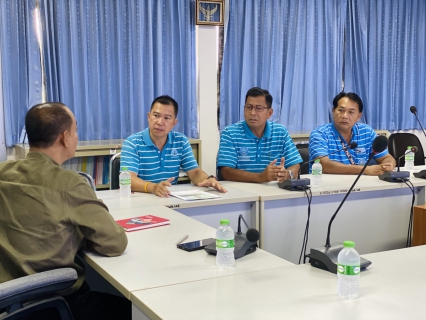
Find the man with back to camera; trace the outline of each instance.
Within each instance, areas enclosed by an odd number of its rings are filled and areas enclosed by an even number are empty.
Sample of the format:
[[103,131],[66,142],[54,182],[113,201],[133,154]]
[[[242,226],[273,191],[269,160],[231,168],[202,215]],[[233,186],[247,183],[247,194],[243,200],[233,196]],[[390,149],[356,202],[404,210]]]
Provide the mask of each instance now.
[[267,120],[273,115],[272,103],[273,99],[268,91],[254,86],[246,93],[244,109],[244,120],[226,127],[221,135],[217,161],[217,165],[222,179],[243,182],[255,182],[260,183],[274,181],[280,182],[297,176],[302,159],[287,130],[283,125]]
[[[333,106],[332,113],[334,122],[320,126],[311,132],[309,142],[310,160],[325,156],[320,159],[322,167],[323,173],[346,174],[359,174],[372,152],[372,144],[377,135],[375,131],[369,126],[363,123],[357,123],[362,115],[363,107],[363,103],[360,97],[354,93],[340,92],[333,100]],[[394,158],[390,155],[387,149],[382,152],[372,156],[378,164],[367,166],[363,174],[369,175],[380,175],[385,172],[393,170],[396,163]],[[352,142],[357,142],[357,149],[351,149],[347,146]],[[331,153],[345,147],[345,150],[332,154]]]
[[[77,124],[73,113],[62,103],[53,102],[35,105],[26,113],[25,122],[30,149],[26,159],[0,163],[0,283],[32,274],[57,268],[70,267],[76,269],[78,276],[76,283],[66,292],[64,297],[67,301],[75,319],[131,319],[131,304],[129,300],[105,293],[92,292],[84,280],[84,268],[76,262],[76,253],[81,247],[108,256],[120,256],[127,247],[127,237],[123,229],[113,219],[104,203],[98,199],[84,177],[73,171],[61,169],[60,165],[74,156],[78,141]],[[56,319],[51,310],[45,310],[38,314],[29,318]]]
[[168,197],[171,192],[167,189],[173,184],[177,184],[179,172],[181,167],[187,174],[192,183],[199,186],[208,187],[212,187],[222,192],[227,192],[213,175],[209,176],[199,168],[193,154],[192,149],[188,140],[183,134],[171,131],[177,122],[178,106],[177,102],[169,96],[164,95],[153,99],[148,117],[149,127],[142,131],[134,134],[128,137],[123,144],[121,155],[121,167],[127,167],[131,175],[131,185],[132,191],[150,193],[152,193],[160,197]]

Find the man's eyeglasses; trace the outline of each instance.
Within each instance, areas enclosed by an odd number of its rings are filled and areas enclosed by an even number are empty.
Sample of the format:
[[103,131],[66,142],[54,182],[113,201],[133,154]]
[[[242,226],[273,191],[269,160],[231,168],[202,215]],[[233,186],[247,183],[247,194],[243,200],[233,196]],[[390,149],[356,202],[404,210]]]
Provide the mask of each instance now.
[[250,105],[245,105],[244,108],[246,111],[251,112],[253,109],[254,107],[254,110],[258,113],[262,112],[266,109],[268,109],[268,107],[257,105],[256,106]]

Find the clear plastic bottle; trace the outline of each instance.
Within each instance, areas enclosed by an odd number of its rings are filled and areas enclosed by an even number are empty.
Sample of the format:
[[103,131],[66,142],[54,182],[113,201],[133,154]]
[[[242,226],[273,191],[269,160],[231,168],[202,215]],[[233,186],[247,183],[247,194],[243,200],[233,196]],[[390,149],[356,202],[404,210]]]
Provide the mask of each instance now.
[[312,166],[312,170],[311,187],[321,187],[322,183],[322,166],[320,162],[320,159],[316,159],[313,165]]
[[340,297],[347,299],[355,299],[359,297],[359,289],[360,267],[360,257],[358,253],[355,249],[355,243],[352,241],[344,241],[344,247],[338,255],[338,264],[337,273],[338,279],[337,292]]
[[127,167],[123,167],[121,172],[119,176],[120,196],[126,198],[131,196],[131,177]]
[[411,150],[412,146],[408,146],[407,148],[407,152],[409,150],[411,151],[407,153],[405,155],[405,167],[404,165],[405,170],[413,170],[414,168],[414,154]]
[[234,267],[235,263],[234,250],[234,233],[233,229],[229,225],[229,219],[220,219],[220,226],[217,230],[216,235],[216,248],[217,252],[216,257],[216,263],[217,267],[222,268],[230,268]]

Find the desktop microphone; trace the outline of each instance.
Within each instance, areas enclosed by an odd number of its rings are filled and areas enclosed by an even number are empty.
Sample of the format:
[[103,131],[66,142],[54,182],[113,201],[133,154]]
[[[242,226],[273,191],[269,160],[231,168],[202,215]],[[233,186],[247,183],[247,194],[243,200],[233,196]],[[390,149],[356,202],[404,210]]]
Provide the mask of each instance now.
[[426,138],[426,133],[417,115],[417,108],[415,106],[411,106],[410,108],[410,112],[414,114],[415,115],[418,122]]
[[[249,228],[247,223],[240,213],[238,221],[238,228],[234,238],[234,255],[235,259],[243,258],[245,255],[255,252],[257,247],[257,242],[260,237],[259,231],[253,228]],[[203,248],[207,253],[215,255],[217,254],[216,248],[216,244],[215,242]],[[245,234],[241,232],[241,221],[242,219],[248,230]]]
[[[387,148],[388,142],[386,136],[379,136],[375,138],[372,144],[373,151],[368,160],[365,164],[352,185],[341,202],[333,216],[331,218],[328,227],[326,242],[325,246],[315,248],[311,248],[310,253],[310,264],[314,267],[316,267],[333,273],[337,273],[337,258],[339,253],[344,246],[340,243],[336,243],[330,244],[330,237],[331,225],[337,214],[366,168],[369,162],[375,154],[379,153],[383,151]],[[361,269],[364,269],[369,266],[371,262],[365,259],[361,258]]]
[[413,146],[410,150],[406,150],[404,154],[397,158],[397,171],[385,172],[382,174],[378,176],[381,180],[389,182],[402,182],[407,181],[409,180],[410,172],[408,171],[400,171],[400,159],[410,152],[416,153],[418,150],[417,146]]
[[343,150],[347,150],[348,148],[353,149],[357,148],[358,145],[357,142],[352,141],[348,146],[334,151],[329,154],[319,157],[315,159],[311,160],[305,162],[300,166],[297,179],[290,179],[277,183],[280,188],[292,191],[303,191],[306,187],[306,186],[310,185],[310,180],[309,178],[305,178],[301,179],[300,176],[302,167],[303,167],[308,164],[313,163],[315,160],[330,156],[330,155],[334,154]]
[[[417,115],[417,108],[415,106],[411,106],[410,109],[411,113],[413,113],[416,117],[419,124],[425,136],[426,136],[426,133]],[[417,178],[426,179],[426,170],[422,170],[419,172],[413,173],[413,175]]]

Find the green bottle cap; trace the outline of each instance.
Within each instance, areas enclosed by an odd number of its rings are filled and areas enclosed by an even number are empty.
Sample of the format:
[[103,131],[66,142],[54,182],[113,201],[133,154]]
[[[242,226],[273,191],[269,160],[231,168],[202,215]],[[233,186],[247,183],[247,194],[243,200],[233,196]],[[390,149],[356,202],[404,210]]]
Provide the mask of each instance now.
[[230,224],[229,219],[221,219],[220,221],[220,225],[229,225]]
[[317,159],[313,162],[317,163],[320,163],[320,159]]
[[353,241],[344,241],[343,245],[344,245],[345,248],[354,248],[355,246],[355,242]]
[[407,150],[411,150],[412,146],[407,146]]
[[128,167],[122,167],[122,171],[127,171],[128,169]]

